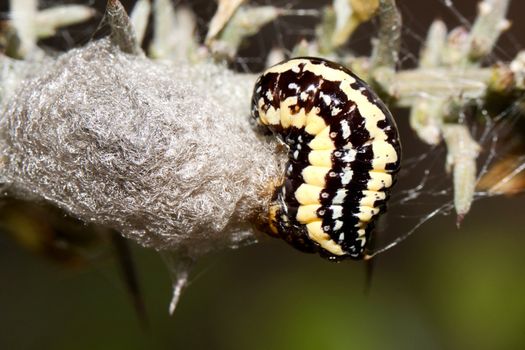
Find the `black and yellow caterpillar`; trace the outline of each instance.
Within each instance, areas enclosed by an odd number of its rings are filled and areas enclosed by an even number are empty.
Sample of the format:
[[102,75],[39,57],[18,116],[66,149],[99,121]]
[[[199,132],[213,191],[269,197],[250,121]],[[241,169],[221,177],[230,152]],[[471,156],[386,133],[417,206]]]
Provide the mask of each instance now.
[[268,69],[260,76],[255,85],[252,102],[252,116],[261,124],[265,126],[289,148],[289,158],[283,183],[276,187],[268,213],[268,225],[272,234],[279,236],[298,249],[307,252],[319,252],[322,256],[332,260],[339,260],[345,258],[361,259],[366,256],[369,239],[375,220],[385,210],[390,190],[399,169],[401,150],[396,123],[388,110],[367,84],[346,68],[338,64],[318,58],[297,58],[285,61]]

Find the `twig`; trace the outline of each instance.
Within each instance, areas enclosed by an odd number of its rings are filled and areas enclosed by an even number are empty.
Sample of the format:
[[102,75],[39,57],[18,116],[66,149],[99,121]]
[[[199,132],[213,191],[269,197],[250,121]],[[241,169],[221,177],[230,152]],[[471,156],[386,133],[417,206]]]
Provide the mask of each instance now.
[[17,55],[23,57],[34,51],[39,51],[37,44],[37,40],[41,38],[45,38],[53,36],[59,28],[75,24],[81,23],[93,17],[97,13],[94,9],[88,6],[80,5],[62,5],[51,7],[46,9],[38,10],[37,5],[38,1],[34,0],[10,0],[11,12],[11,19],[4,24],[7,26],[12,26],[16,32],[19,42]]
[[380,0],[378,15],[380,23],[378,37],[373,43],[373,51],[371,61],[372,71],[380,67],[388,67],[394,70],[399,59],[399,53],[401,41],[401,36],[402,22],[401,15],[396,6],[395,0]]
[[[422,97],[414,100],[409,119],[411,128],[417,133],[419,138],[430,145],[434,145],[438,144],[441,138],[440,126],[442,122],[443,111],[446,106],[446,99],[442,98],[434,98]],[[425,44],[420,55],[420,68],[434,68],[440,65],[445,44],[447,32],[445,24],[441,21],[437,20],[430,27]]]
[[198,45],[195,35],[196,21],[192,12],[188,9],[184,7],[180,7],[175,11],[171,0],[154,0],[154,36],[151,44],[149,48],[149,55],[154,58],[161,59],[171,59],[175,61],[181,61],[196,60]]
[[477,167],[476,166],[476,160],[480,150],[478,143],[473,139],[467,127],[463,125],[455,124],[447,124],[442,127],[443,137],[447,146],[448,151],[446,165],[448,172],[453,171],[454,193],[454,204],[457,215],[457,225],[459,226],[463,219],[470,209],[471,204],[473,200],[476,182]]
[[487,68],[457,69],[440,67],[442,68],[405,70],[398,72],[394,77],[384,82],[382,86],[388,94],[396,99],[396,104],[403,107],[411,107],[416,99],[423,97],[432,97],[447,98],[460,96],[466,101],[480,98],[484,95],[492,77],[492,68]]
[[132,12],[131,10],[130,18],[132,25],[135,31],[138,43],[142,43],[146,30],[149,16],[151,12],[151,4],[149,0],[138,0],[134,6]]
[[470,61],[475,62],[482,59],[491,52],[496,42],[501,34],[510,27],[510,23],[506,18],[507,11],[510,0],[484,0],[478,4],[478,15],[470,31],[467,49],[466,56]]
[[219,34],[225,27],[232,18],[239,7],[246,0],[219,0],[217,10],[210,22],[208,31],[205,40],[205,45],[210,45],[211,43]]

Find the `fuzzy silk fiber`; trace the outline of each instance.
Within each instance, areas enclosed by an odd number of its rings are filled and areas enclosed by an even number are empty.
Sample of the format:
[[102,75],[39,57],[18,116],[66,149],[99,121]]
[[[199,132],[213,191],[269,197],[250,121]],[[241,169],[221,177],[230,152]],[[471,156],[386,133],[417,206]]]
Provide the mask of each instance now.
[[32,72],[13,89],[1,103],[0,146],[2,157],[0,175],[6,192],[17,197],[48,201],[64,209],[74,217],[114,229],[146,246],[162,249],[175,249],[186,247],[204,252],[218,247],[236,246],[255,239],[252,223],[265,209],[271,194],[268,187],[282,172],[285,155],[275,152],[275,145],[258,136],[250,124],[250,101],[254,76],[232,74],[226,68],[212,64],[178,65],[153,61],[141,56],[126,55],[106,40],[100,40],[62,55],[46,64],[38,73]]

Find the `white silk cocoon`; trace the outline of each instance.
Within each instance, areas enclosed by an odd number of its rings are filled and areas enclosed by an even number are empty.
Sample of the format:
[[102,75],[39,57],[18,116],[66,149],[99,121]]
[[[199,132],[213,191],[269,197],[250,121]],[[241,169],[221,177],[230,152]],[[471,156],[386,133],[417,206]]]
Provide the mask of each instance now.
[[257,135],[249,122],[253,76],[233,74],[224,67],[213,64],[181,65],[153,61],[145,57],[125,54],[105,39],[71,51],[44,65],[44,69],[20,82],[1,104],[0,137],[1,164],[0,173],[6,193],[17,197],[46,200],[62,208],[74,217],[114,229],[146,246],[162,250],[183,248],[203,252],[220,247],[234,246],[255,240],[253,222],[264,213],[271,195],[270,184],[283,173],[285,155],[274,151],[276,145]]

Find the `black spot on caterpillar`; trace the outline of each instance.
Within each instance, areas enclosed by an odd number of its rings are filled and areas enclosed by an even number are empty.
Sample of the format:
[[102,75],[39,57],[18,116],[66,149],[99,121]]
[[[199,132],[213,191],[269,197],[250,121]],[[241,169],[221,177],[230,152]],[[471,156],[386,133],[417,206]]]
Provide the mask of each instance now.
[[329,61],[317,58],[298,58],[288,60],[270,68],[261,75],[255,84],[252,102],[252,116],[261,124],[265,126],[289,148],[287,164],[283,183],[276,187],[269,210],[268,225],[272,234],[280,237],[299,250],[318,254],[333,261],[345,258],[362,259],[366,254],[368,241],[376,219],[385,210],[390,190],[399,169],[401,150],[396,124],[388,109],[367,84],[345,67]]

